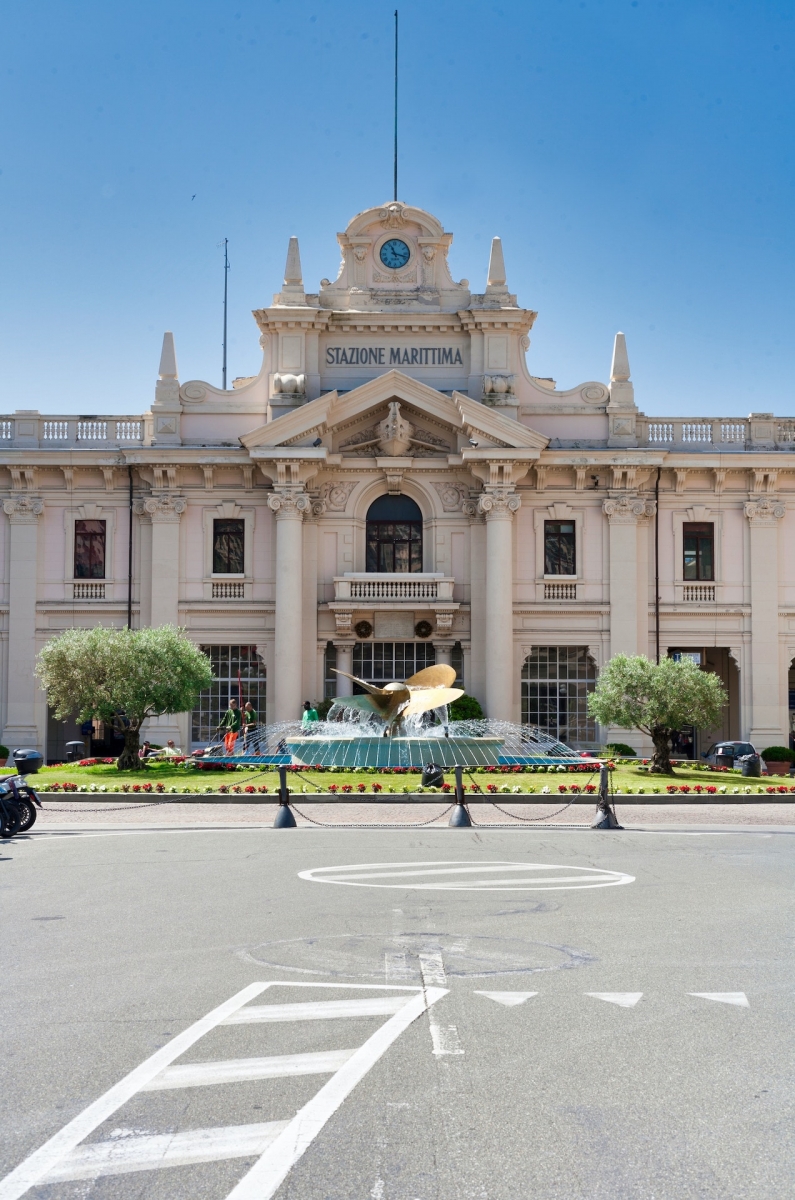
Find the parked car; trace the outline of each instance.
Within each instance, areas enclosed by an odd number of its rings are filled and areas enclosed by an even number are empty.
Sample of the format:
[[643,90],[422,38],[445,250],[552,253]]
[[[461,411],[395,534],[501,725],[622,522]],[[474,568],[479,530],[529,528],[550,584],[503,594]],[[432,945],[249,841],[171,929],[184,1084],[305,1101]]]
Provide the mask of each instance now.
[[758,752],[750,742],[727,741],[713,744],[702,756],[710,765],[732,767],[737,759],[747,756],[758,756]]

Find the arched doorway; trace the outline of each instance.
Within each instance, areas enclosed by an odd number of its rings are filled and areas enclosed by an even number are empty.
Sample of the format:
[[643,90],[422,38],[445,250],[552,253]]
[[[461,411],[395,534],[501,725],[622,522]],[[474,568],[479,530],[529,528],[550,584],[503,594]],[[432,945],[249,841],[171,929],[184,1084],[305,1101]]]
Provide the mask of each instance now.
[[366,521],[366,572],[403,573],[423,572],[422,514],[420,508],[409,496],[401,495],[384,495],[375,500],[368,510]]

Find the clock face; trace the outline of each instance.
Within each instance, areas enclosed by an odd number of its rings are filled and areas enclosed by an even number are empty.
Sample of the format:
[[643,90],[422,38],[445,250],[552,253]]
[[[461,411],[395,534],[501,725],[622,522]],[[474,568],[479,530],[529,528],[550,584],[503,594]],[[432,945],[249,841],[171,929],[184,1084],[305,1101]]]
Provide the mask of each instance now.
[[391,269],[399,269],[405,266],[409,260],[410,256],[410,250],[407,244],[403,241],[396,238],[387,240],[381,247],[380,252],[380,259],[384,266]]

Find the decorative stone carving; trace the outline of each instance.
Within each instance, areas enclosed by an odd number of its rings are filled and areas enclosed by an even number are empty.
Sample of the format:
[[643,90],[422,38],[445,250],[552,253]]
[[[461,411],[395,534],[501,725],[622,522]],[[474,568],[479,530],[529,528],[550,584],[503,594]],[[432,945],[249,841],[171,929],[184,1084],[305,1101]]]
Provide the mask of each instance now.
[[404,283],[416,283],[416,269],[411,269],[403,274],[386,276],[374,268],[373,275],[374,282],[387,283],[399,282]]
[[391,229],[399,229],[406,225],[406,221],[403,207],[399,202],[394,202],[379,211],[379,217],[384,227]]
[[329,511],[340,512],[345,510],[351,493],[356,485],[352,480],[338,483],[326,483],[321,487],[320,492],[326,502],[326,507]]
[[746,502],[744,506],[744,513],[752,525],[764,526],[774,526],[785,515],[786,507],[784,503],[773,499],[764,498],[759,500]]
[[388,494],[396,496],[401,494],[404,471],[399,468],[386,468],[385,472]]
[[584,401],[589,404],[594,405],[606,403],[609,397],[609,390],[605,385],[598,383],[591,383],[582,387],[580,391],[581,396]]
[[271,493],[267,498],[268,507],[276,514],[277,519],[288,518],[301,518],[311,510],[311,500],[306,492],[293,489],[284,489]]
[[489,397],[494,403],[499,403],[499,397],[506,395],[513,395],[515,392],[515,376],[511,374],[509,375],[484,375],[483,380],[483,386],[484,396]]
[[460,510],[468,494],[468,487],[462,484],[447,482],[434,482],[433,486],[439,495],[444,511],[448,512]]
[[3,509],[12,522],[35,522],[44,510],[44,501],[39,497],[24,495],[20,495],[3,500]]
[[275,374],[273,378],[273,395],[303,395],[306,391],[306,375],[302,374],[297,375],[291,374]]
[[337,634],[344,636],[350,636],[352,632],[352,624],[353,610],[346,610],[334,609],[334,615]]
[[507,489],[494,489],[483,493],[479,496],[477,504],[478,512],[485,516],[487,520],[492,519],[511,519],[521,506],[521,498],[518,494]]
[[168,495],[152,496],[138,502],[140,507],[136,511],[147,514],[153,522],[178,522],[187,505],[187,500],[183,497]]
[[656,511],[656,502],[636,496],[623,496],[608,499],[603,502],[603,511],[611,523],[634,523],[641,519],[653,517]]
[[325,500],[318,496],[310,496],[310,513],[311,517],[316,519],[324,515],[326,508],[326,504]]
[[389,457],[400,457],[405,455],[411,447],[411,439],[415,431],[413,425],[400,414],[400,404],[396,401],[391,401],[388,406],[388,416],[377,425],[378,446],[382,453]]
[[367,247],[362,245],[358,245],[353,248],[355,260],[360,263],[364,261],[367,255]]
[[454,611],[437,610],[435,614],[436,626],[436,630],[437,634],[444,635],[449,634],[452,630],[453,621],[454,615]]
[[206,398],[207,392],[206,386],[198,381],[194,381],[186,384],[182,387],[181,392],[182,398],[188,401],[198,402],[202,401]]

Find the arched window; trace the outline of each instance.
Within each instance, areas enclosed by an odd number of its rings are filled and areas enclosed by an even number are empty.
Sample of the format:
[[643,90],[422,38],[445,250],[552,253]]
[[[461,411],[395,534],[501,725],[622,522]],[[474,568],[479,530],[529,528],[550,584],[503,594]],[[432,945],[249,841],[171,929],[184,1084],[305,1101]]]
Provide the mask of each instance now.
[[368,510],[366,526],[366,571],[371,572],[398,573],[421,572],[423,568],[422,541],[422,514],[418,506],[410,497],[403,495],[384,495],[375,500]]

